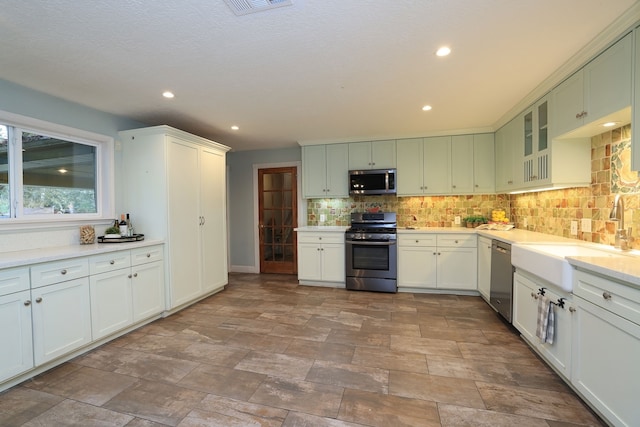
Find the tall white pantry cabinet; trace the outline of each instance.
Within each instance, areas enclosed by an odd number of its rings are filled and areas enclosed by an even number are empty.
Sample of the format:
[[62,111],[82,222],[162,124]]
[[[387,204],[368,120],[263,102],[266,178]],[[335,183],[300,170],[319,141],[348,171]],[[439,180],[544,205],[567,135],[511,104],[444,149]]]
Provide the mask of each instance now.
[[150,238],[165,239],[166,287],[166,310],[172,312],[206,295],[222,289],[228,282],[227,254],[226,195],[226,152],[231,148],[167,126],[157,126],[120,132],[123,148],[125,205],[131,217],[136,233],[141,233]]

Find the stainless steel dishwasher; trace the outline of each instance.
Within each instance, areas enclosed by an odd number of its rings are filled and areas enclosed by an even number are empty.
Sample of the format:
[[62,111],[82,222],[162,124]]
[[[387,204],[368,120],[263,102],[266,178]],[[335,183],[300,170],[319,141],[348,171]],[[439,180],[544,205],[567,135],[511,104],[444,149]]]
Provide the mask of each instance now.
[[490,298],[490,305],[510,323],[512,322],[512,306],[513,284],[513,277],[514,269],[511,263],[511,245],[493,238],[492,242],[491,263]]

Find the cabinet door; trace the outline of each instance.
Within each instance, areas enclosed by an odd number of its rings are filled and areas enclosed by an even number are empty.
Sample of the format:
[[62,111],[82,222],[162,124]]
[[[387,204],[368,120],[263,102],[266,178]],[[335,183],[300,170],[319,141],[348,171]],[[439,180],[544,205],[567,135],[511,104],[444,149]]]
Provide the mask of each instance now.
[[174,308],[192,300],[201,294],[201,274],[200,251],[201,216],[199,203],[200,195],[199,148],[195,145],[175,139],[171,139],[168,145],[168,169],[169,201],[168,205],[169,215],[169,270],[171,285],[170,308]]
[[484,237],[478,237],[478,290],[485,300],[490,300],[491,259],[491,248],[492,240]]
[[537,339],[536,335],[537,319],[537,287],[532,281],[515,272],[514,276],[513,293],[513,324],[523,336],[526,340],[535,345]]
[[200,202],[202,219],[201,224],[202,276],[202,293],[210,292],[221,288],[228,283],[227,264],[227,248],[225,180],[226,175],[224,154],[214,150],[203,148],[201,152],[200,167],[201,175],[199,180],[201,189]]
[[373,169],[375,168],[372,161],[371,156],[371,142],[358,142],[356,143],[349,143],[348,146],[348,166],[350,170],[360,170]]
[[322,269],[320,249],[320,245],[315,243],[302,243],[298,242],[298,280],[322,280]]
[[321,246],[322,262],[322,280],[334,282],[345,282],[346,278],[345,267],[345,247],[344,243],[340,244],[326,244],[326,243]]
[[349,197],[349,168],[348,159],[349,157],[347,144],[333,144],[326,147],[326,195],[333,197]]
[[89,282],[89,278],[81,278],[32,290],[32,301],[34,360],[36,365],[42,364],[72,351],[90,342],[92,338]]
[[133,323],[137,322],[158,314],[164,310],[165,301],[164,298],[164,270],[162,261],[158,261],[152,263],[144,264],[132,267],[131,298],[132,299]]
[[584,117],[586,123],[592,122],[631,105],[632,81],[632,53],[633,41],[632,34],[629,34],[609,48],[584,67],[585,110],[588,114]]
[[584,85],[583,72],[581,70],[571,76],[554,89],[552,92],[554,108],[553,111],[554,117],[552,129],[553,136],[559,136],[564,134],[579,127],[583,124],[583,119],[581,115],[584,109]]
[[435,289],[437,286],[437,256],[435,247],[400,247],[398,250],[398,286],[401,287]]
[[477,290],[477,248],[442,248],[438,247],[438,278],[437,280],[439,289]]
[[424,139],[424,149],[423,153],[424,157],[424,168],[423,172],[424,176],[424,194],[451,194],[451,137],[430,137]]
[[580,298],[574,298],[578,310],[574,314],[575,318],[573,334],[572,369],[571,384],[614,425],[640,426],[640,414],[637,396],[640,396],[640,381],[638,381],[638,360],[640,360],[640,326]]
[[373,141],[371,144],[371,160],[373,169],[389,169],[396,168],[397,163],[396,160],[396,140],[382,140],[380,141]]
[[514,145],[512,137],[512,130],[514,125],[512,121],[498,130],[495,135],[495,164],[496,170],[495,181],[496,192],[507,192],[513,190],[513,172],[514,168],[513,163],[513,153]]
[[474,139],[473,135],[464,135],[460,136],[453,136],[451,142],[451,191],[453,194],[468,193],[472,193],[474,189]]
[[559,301],[562,296],[565,300],[564,308],[558,305],[553,307],[555,316],[555,320],[554,339],[552,344],[546,343],[540,343],[538,348],[544,358],[552,365],[566,378],[570,378],[570,373],[572,349],[572,328],[573,316],[568,308],[573,307],[573,302],[565,296],[561,295],[546,288],[546,294],[551,300],[555,302]]
[[30,291],[27,290],[7,295],[0,296],[0,325],[4,325],[0,330],[0,341],[2,344],[2,351],[0,351],[0,382],[26,371],[34,366],[33,356],[32,335],[32,324],[30,300]]
[[133,321],[130,269],[128,268],[90,276],[91,321],[93,339],[98,339],[104,337],[131,325]]
[[473,136],[473,171],[474,193],[493,193],[495,190],[495,157],[494,134],[479,134]]
[[[635,48],[634,57],[635,61],[633,70],[634,70],[633,80],[634,84],[634,90],[632,102],[632,126],[637,126],[640,122],[640,26],[634,30],[635,42],[634,44]],[[635,171],[640,171],[640,132],[632,132],[631,152],[632,160],[631,169]]]
[[423,193],[424,160],[423,149],[423,138],[417,138],[415,139],[408,139],[397,141],[397,163],[398,167],[397,174],[397,191],[398,195],[418,195]]
[[326,174],[327,170],[326,163],[326,152],[324,144],[315,146],[306,146],[302,147],[302,158],[303,164],[302,168],[303,174],[303,197],[308,198],[321,198],[326,197]]

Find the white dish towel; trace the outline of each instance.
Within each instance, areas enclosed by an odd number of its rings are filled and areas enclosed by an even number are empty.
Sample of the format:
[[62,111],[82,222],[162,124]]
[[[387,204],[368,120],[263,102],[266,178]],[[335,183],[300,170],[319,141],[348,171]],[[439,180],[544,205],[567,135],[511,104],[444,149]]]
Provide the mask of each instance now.
[[538,299],[538,311],[536,335],[541,341],[543,343],[553,344],[554,339],[555,321],[554,305],[548,297],[541,294]]

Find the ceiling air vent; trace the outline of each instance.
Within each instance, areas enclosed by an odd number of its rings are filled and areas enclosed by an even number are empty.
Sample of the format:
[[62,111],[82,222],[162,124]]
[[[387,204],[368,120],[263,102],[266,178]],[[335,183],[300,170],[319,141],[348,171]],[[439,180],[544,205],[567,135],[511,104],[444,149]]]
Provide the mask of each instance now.
[[292,0],[224,0],[236,15],[243,15],[280,7],[292,5]]

